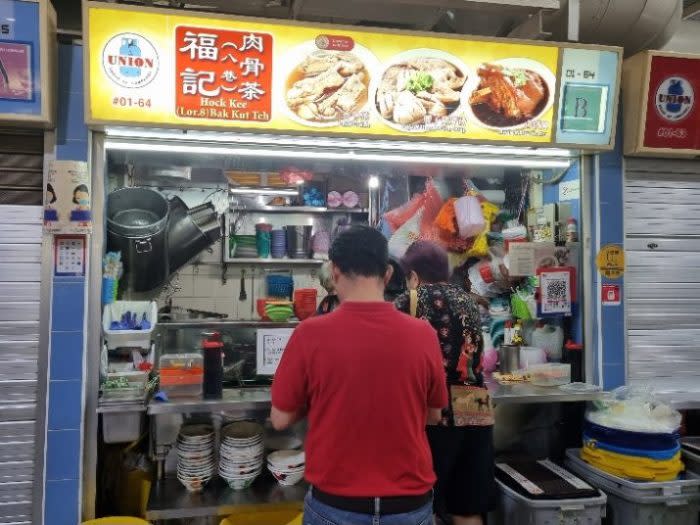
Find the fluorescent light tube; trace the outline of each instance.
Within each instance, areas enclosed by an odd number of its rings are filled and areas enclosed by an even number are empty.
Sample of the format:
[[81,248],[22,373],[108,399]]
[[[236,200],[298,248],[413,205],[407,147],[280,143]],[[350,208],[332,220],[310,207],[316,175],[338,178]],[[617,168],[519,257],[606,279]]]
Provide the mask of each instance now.
[[233,146],[243,144],[252,147],[263,145],[318,148],[325,147],[344,149],[400,151],[434,153],[477,154],[497,155],[502,157],[507,155],[542,157],[577,157],[580,152],[558,148],[539,148],[508,146],[481,145],[411,141],[402,141],[382,139],[351,139],[328,137],[317,137],[259,134],[195,132],[143,129],[119,128],[110,128],[106,131],[108,138],[141,138],[207,143],[227,144]]
[[[251,157],[262,157],[296,159],[313,159],[384,162],[398,164],[406,163],[455,165],[507,166],[527,168],[568,168],[572,161],[565,158],[540,158],[523,156],[513,153],[514,157],[484,156],[475,157],[448,155],[415,155],[352,150],[344,151],[303,150],[243,147],[215,146],[202,144],[151,143],[145,142],[126,142],[106,140],[105,149],[170,153],[186,153]],[[506,153],[499,149],[501,155]]]
[[294,196],[298,195],[298,191],[291,189],[258,188],[231,188],[229,193],[236,194],[241,194],[264,195],[275,195]]

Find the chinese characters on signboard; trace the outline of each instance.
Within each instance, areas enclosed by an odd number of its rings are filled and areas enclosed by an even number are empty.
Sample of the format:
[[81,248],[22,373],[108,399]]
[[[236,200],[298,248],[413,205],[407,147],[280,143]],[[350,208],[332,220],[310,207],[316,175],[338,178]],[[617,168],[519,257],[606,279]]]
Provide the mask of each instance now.
[[273,39],[271,34],[182,26],[176,28],[176,114],[181,117],[265,122],[271,120],[272,102]]

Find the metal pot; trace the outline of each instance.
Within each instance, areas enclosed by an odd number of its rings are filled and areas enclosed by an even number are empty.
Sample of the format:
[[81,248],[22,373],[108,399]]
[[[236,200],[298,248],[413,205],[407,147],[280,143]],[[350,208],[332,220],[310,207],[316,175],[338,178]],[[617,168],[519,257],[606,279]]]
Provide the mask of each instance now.
[[290,258],[295,259],[311,258],[311,250],[312,226],[286,226],[285,228],[287,243],[287,253]]
[[171,273],[177,270],[221,237],[221,227],[219,218],[212,203],[205,203],[190,210],[178,196],[170,199],[170,217],[168,229],[168,251],[169,269]]
[[169,217],[169,208],[167,199],[157,191],[149,188],[136,187],[132,188],[123,188],[109,194],[107,202],[107,250],[112,251],[121,251],[125,272],[122,282],[128,289],[139,292],[152,290],[162,284],[169,274],[167,256],[167,236],[166,229]]

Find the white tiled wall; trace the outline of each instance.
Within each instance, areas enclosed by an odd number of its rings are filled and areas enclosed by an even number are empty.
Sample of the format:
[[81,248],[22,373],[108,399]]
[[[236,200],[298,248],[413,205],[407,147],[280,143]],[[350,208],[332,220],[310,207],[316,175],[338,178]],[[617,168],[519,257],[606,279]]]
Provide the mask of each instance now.
[[[290,268],[283,265],[279,267],[257,266],[243,267],[229,264],[226,277],[226,283],[222,283],[221,244],[217,242],[212,248],[212,253],[205,252],[192,264],[186,266],[179,271],[179,289],[173,297],[173,305],[176,306],[225,314],[232,319],[250,320],[259,318],[256,311],[255,300],[267,296],[265,275]],[[319,300],[326,295],[318,280],[318,267],[292,267],[295,289],[304,288],[317,288]],[[244,267],[246,272],[245,287],[248,298],[244,301],[239,301],[241,272]]]

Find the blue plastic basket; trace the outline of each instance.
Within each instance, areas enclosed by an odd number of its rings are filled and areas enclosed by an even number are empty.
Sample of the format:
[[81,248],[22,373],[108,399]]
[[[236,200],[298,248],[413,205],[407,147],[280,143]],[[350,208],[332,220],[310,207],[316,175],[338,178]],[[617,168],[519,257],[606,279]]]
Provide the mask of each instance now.
[[268,297],[287,298],[291,298],[293,293],[294,285],[292,276],[280,275],[268,275],[266,279],[267,283]]

